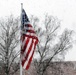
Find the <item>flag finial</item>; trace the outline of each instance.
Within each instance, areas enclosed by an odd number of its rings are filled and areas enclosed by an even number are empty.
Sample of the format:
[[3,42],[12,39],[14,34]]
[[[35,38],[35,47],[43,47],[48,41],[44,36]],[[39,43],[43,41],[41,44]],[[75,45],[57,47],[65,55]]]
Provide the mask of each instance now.
[[21,8],[23,8],[23,3],[21,3]]

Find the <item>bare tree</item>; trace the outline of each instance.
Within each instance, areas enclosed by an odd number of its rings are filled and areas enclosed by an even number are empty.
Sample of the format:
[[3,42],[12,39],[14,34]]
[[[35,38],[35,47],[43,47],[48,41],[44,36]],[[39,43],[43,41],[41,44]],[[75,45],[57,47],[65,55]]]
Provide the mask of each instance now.
[[60,20],[59,22],[58,18],[51,16],[46,15],[45,18],[44,23],[41,24],[42,27],[44,26],[44,27],[43,31],[42,28],[41,28],[36,26],[37,23],[39,19],[37,18],[32,17],[33,20],[32,21],[33,24],[35,29],[36,29],[37,34],[39,38],[39,44],[37,46],[37,51],[36,52],[38,53],[39,57],[39,59],[34,62],[35,66],[36,69],[35,69],[38,75],[45,75],[45,73],[50,64],[51,61],[58,60],[56,61],[61,60],[59,61],[63,60],[65,55],[66,51],[72,47],[72,37],[71,36],[73,32],[72,30],[65,29],[63,33],[59,36],[58,34],[57,36],[57,33],[60,27]]
[[19,43],[19,18],[15,18],[12,16],[9,17],[4,20],[1,20],[0,23],[0,31],[1,29],[0,36],[0,61],[1,61],[3,65],[1,65],[2,69],[3,69],[4,75],[12,75],[19,69],[19,65],[18,67],[19,64],[18,62],[19,60],[17,58],[19,54],[19,49],[21,48],[18,47]]

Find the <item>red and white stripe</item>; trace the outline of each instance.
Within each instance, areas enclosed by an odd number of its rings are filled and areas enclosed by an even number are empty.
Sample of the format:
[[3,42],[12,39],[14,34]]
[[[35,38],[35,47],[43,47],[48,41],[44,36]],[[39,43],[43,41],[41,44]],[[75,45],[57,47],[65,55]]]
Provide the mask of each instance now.
[[[38,43],[38,39],[36,35],[34,30],[30,24],[29,23],[27,27],[26,24],[24,28],[25,30],[25,31],[21,31],[21,35],[22,33],[21,38],[21,57],[22,67],[27,70],[29,67],[32,60],[32,56],[33,57],[36,45]],[[26,30],[27,30],[28,31],[26,31]]]

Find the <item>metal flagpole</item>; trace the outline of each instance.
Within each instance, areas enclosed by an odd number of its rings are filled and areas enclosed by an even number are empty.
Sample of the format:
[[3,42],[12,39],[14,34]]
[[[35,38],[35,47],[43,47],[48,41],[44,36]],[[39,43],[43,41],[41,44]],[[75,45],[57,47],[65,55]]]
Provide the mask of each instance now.
[[22,75],[22,70],[21,59],[20,62],[20,75]]
[[[22,70],[21,59],[20,60],[20,75],[22,75]],[[22,22],[22,15],[23,3],[21,3],[21,20]],[[21,23],[21,24],[22,24],[23,23]]]

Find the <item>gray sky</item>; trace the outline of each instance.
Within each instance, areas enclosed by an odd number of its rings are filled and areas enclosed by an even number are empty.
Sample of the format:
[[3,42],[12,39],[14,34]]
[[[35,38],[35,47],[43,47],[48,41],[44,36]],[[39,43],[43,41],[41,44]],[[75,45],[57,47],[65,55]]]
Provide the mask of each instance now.
[[[62,21],[61,26],[61,28],[62,30],[66,28],[74,30],[76,33],[76,0],[0,0],[0,18],[4,18],[6,16],[13,14],[15,16],[20,16],[21,10],[21,3],[23,3],[23,6],[26,11],[28,15],[28,18],[30,15],[34,15],[37,16],[41,18],[45,16],[44,15],[47,13],[50,15],[56,16]],[[74,45],[73,49],[68,52],[66,56],[66,59],[64,60],[76,60],[76,49],[75,45]]]

